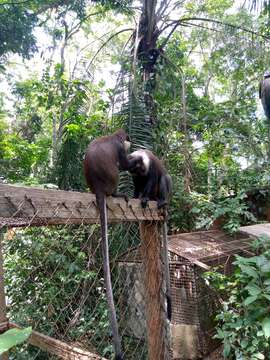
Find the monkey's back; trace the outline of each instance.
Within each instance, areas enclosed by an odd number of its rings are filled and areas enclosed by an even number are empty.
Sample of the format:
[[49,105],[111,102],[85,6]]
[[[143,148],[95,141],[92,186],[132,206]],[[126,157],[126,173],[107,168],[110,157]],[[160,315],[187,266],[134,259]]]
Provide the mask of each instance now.
[[162,161],[149,150],[147,149],[143,150],[145,151],[151,160],[152,161],[154,162],[156,171],[157,171],[157,175],[159,176],[167,174],[167,171],[164,166]]
[[270,119],[270,78],[267,78],[263,80],[261,84],[261,99],[265,114],[268,119]]
[[95,140],[90,143],[87,149],[84,161],[84,170],[85,176],[87,183],[93,193],[102,193],[108,196],[112,194],[116,191],[119,179],[118,159],[117,144],[113,140],[111,136],[106,136]]

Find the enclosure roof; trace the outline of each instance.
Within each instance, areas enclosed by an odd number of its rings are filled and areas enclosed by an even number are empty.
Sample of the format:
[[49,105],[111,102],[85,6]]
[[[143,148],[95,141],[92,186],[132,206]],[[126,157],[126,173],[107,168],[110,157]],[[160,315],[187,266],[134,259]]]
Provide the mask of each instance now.
[[239,231],[242,233],[247,234],[253,237],[258,237],[262,235],[266,235],[270,237],[270,223],[265,223],[263,224],[259,224],[247,226],[240,227]]
[[206,264],[211,265],[212,261],[218,258],[223,258],[241,252],[251,253],[250,249],[252,240],[248,235],[237,233],[234,235],[230,235],[218,230],[211,230],[207,231],[203,231],[190,233],[185,233],[169,236],[168,247],[170,252],[187,259],[201,267],[206,268]]
[[[225,263],[227,258],[235,254],[240,254],[253,255],[251,247],[252,238],[248,235],[240,233],[231,236],[219,230],[212,230],[208,231],[204,231],[188,233],[184,233],[168,236],[168,249],[170,253],[171,262],[174,262],[173,255],[177,255],[204,269],[210,269],[210,265],[216,265],[218,259],[220,264]],[[140,262],[141,260],[140,247],[131,249],[123,254],[118,261],[125,262]]]

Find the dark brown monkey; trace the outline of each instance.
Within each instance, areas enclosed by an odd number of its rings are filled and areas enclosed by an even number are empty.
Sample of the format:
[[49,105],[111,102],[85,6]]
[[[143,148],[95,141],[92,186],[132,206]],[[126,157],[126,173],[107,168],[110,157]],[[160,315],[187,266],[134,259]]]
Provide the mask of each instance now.
[[127,151],[130,146],[129,138],[125,131],[121,129],[111,135],[98,138],[91,142],[87,149],[84,161],[84,172],[87,184],[91,190],[96,196],[97,205],[100,212],[100,216],[102,239],[102,247],[103,263],[104,277],[109,311],[111,328],[113,336],[114,347],[115,347],[116,360],[121,360],[123,359],[116,315],[115,307],[113,297],[110,273],[109,256],[108,244],[107,221],[106,196],[122,196],[116,192],[119,180],[119,170],[128,170],[129,166],[129,162],[127,158]]
[[266,71],[264,74],[264,77],[260,84],[259,89],[259,97],[261,100],[263,106],[264,112],[267,118],[270,119],[270,71]]

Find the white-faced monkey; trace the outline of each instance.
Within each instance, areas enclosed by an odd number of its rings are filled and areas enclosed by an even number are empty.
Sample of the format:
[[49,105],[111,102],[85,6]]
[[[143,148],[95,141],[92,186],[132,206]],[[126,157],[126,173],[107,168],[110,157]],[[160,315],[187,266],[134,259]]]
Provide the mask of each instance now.
[[106,196],[122,196],[116,192],[119,180],[119,170],[128,170],[130,164],[127,158],[127,151],[130,146],[129,137],[122,128],[111,135],[98,138],[91,142],[87,149],[84,161],[84,172],[87,184],[91,190],[96,196],[97,205],[100,212],[100,216],[102,239],[102,246],[103,264],[104,276],[112,333],[116,356],[116,360],[121,360],[123,359],[116,315],[115,307],[113,297],[110,273],[107,225]]
[[133,181],[135,189],[134,192],[134,198],[140,198],[141,200],[142,207],[146,207],[148,201],[151,200],[157,201],[158,208],[161,208],[167,205],[172,189],[172,183],[171,178],[168,174],[162,163],[150,150],[141,149],[131,153],[128,157],[129,161],[133,161],[130,165],[129,171],[132,176]]
[[259,89],[259,97],[261,100],[264,111],[265,114],[268,119],[270,119],[270,71],[266,71],[264,74],[263,80],[260,82]]

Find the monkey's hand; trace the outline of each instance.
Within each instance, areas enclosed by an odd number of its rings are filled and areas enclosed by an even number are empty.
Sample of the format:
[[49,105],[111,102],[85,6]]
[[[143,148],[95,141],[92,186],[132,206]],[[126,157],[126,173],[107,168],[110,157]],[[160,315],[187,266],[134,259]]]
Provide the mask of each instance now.
[[148,198],[144,197],[141,199],[141,204],[142,208],[146,208],[147,204],[147,202],[150,200]]

